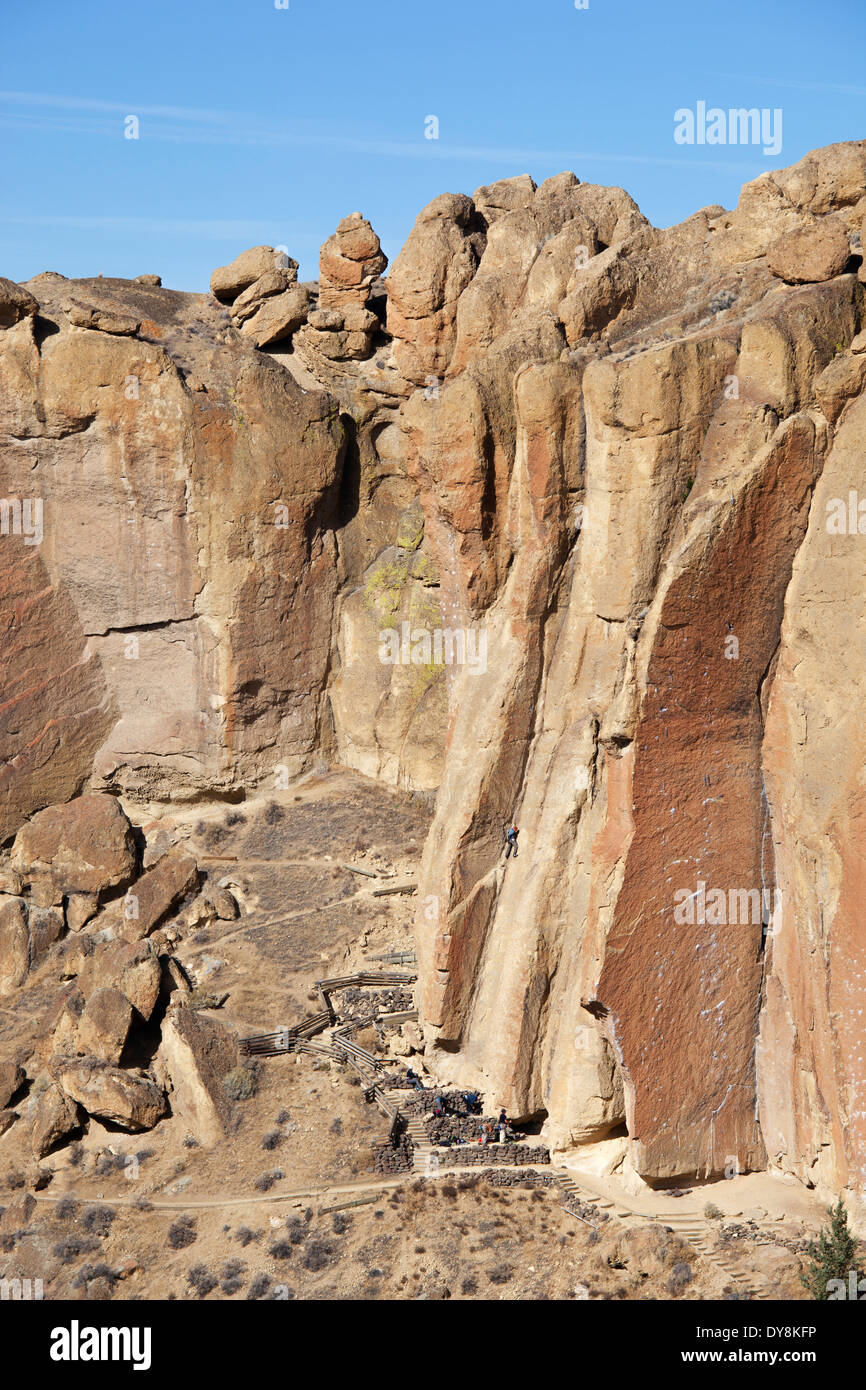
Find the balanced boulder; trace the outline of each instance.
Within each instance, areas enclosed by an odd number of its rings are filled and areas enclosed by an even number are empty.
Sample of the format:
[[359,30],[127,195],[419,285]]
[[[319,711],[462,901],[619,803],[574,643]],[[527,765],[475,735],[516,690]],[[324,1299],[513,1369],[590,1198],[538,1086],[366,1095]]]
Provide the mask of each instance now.
[[851,254],[849,238],[843,227],[837,222],[815,219],[811,224],[783,235],[771,244],[767,251],[767,266],[775,276],[789,283],[819,283],[830,279],[842,272]]
[[244,290],[233,303],[231,310],[232,317],[236,323],[241,323],[253,315],[264,300],[284,293],[297,283],[297,270],[290,268],[275,268],[268,271]]
[[204,1146],[214,1145],[223,1137],[231,1109],[223,1084],[224,1077],[239,1065],[238,1035],[227,1025],[188,1008],[170,1012],[163,1023],[159,1063],[171,1086],[173,1111],[181,1116],[190,1133]]
[[217,299],[229,303],[236,299],[241,292],[272,270],[281,269],[297,272],[298,264],[285,254],[269,246],[262,245],[244,251],[229,264],[215,269],[211,276],[210,285],[211,291]]
[[241,331],[245,336],[250,337],[257,347],[264,347],[290,337],[306,322],[310,301],[309,291],[302,285],[293,285],[283,293],[263,297],[254,313],[242,322]]
[[340,222],[335,233],[322,245],[320,255],[320,306],[338,308],[354,304],[365,308],[373,282],[385,271],[388,261],[381,249],[379,238],[368,221],[358,212],[354,212]]

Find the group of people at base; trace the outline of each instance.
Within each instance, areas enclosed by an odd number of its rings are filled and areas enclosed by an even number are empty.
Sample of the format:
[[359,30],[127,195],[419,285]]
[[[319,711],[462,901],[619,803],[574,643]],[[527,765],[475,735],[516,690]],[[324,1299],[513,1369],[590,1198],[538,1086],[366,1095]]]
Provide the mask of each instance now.
[[[497,1121],[483,1120],[479,1122],[476,1135],[471,1139],[462,1135],[445,1138],[440,1142],[445,1146],[474,1142],[485,1144],[497,1142],[503,1143],[518,1137],[510,1129],[505,1109],[502,1108]],[[480,1114],[480,1099],[477,1092],[471,1091],[464,1094],[463,1098],[467,1115]],[[438,1093],[434,1100],[433,1115],[438,1118],[445,1117],[450,1111],[447,1101]]]

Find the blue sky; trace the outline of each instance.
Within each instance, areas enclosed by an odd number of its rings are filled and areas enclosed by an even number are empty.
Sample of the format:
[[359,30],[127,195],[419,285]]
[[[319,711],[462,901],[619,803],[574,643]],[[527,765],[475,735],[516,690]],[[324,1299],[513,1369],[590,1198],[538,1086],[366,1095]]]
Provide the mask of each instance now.
[[[165,0],[48,0],[24,8],[17,0],[0,0],[3,40],[0,56],[0,273],[20,281],[48,268],[73,276],[157,273],[174,289],[205,290],[211,269],[257,242],[286,246],[301,263],[301,278],[315,278],[319,246],[346,213],[359,209],[371,220],[392,260],[422,206],[443,191],[465,192],[502,177],[529,171],[537,181],[570,167],[582,181],[623,185],[657,226],[670,225],[708,204],[735,205],[741,184],[768,168],[786,166],[819,145],[866,136],[866,2],[859,0],[731,0],[714,6],[694,0],[591,0],[579,11],[572,0],[287,0]],[[717,107],[782,108],[783,146],[775,157],[752,145],[678,145],[673,141],[674,112],[702,101]],[[139,139],[124,138],[127,116],[138,117]],[[425,139],[426,117],[438,117],[439,139]]]

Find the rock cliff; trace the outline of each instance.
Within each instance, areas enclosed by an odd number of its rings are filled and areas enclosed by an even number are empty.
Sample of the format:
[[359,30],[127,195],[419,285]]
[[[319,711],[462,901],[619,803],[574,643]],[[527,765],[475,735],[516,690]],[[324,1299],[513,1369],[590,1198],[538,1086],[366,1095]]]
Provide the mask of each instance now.
[[[608,1139],[618,1160],[652,1183],[774,1165],[858,1205],[866,1175],[866,933],[859,921],[864,585],[866,518],[860,511],[866,368],[861,231],[866,211],[866,141],[830,147],[745,186],[736,209],[708,208],[668,230],[653,229],[624,190],[580,183],[568,172],[537,186],[527,175],[431,202],[389,270],[370,222],[353,212],[322,247],[319,285],[297,285],[297,263],[264,246],[215,271],[208,297],[164,290],[155,278],[71,281],[49,272],[20,287],[0,280],[0,585],[5,598],[0,659],[0,839],[9,841],[34,814],[86,790],[146,802],[242,795],[324,756],[391,783],[438,794],[417,896],[421,999],[428,1058],[444,1079],[483,1085],[516,1117],[537,1119],[556,1149]],[[519,823],[519,857],[503,861],[503,824]]]

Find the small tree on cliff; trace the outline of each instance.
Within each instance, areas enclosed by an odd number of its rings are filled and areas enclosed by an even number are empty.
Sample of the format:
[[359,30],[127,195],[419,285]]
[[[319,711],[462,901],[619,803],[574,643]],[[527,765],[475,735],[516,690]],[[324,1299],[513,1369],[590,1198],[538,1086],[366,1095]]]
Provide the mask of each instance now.
[[862,1277],[862,1271],[855,1266],[857,1243],[848,1228],[847,1213],[840,1198],[834,1208],[828,1208],[829,1223],[820,1230],[817,1241],[811,1239],[805,1249],[810,1260],[805,1273],[800,1275],[800,1281],[814,1300],[827,1300],[837,1295],[828,1290],[828,1283],[834,1280],[841,1281],[847,1290],[849,1283],[849,1273],[854,1270],[858,1282]]

